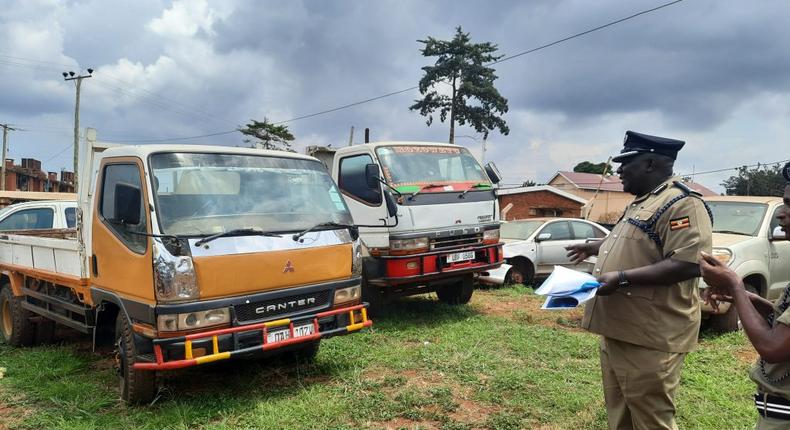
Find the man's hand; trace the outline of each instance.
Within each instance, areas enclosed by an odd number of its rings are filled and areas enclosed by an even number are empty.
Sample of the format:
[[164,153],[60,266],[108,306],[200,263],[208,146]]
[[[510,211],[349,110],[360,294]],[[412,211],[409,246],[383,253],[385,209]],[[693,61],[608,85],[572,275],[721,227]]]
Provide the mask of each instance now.
[[734,290],[738,288],[744,289],[740,276],[733,271],[723,263],[705,252],[700,252],[700,271],[703,278],[708,286],[713,288],[710,294],[715,293],[721,295],[730,296],[734,296]]
[[566,255],[570,258],[572,263],[575,265],[580,263],[591,256],[597,255],[598,251],[600,247],[600,240],[595,242],[589,242],[578,244],[571,245],[564,247],[568,251]]
[[733,299],[728,290],[724,290],[720,288],[716,287],[709,286],[709,287],[702,289],[702,297],[703,301],[709,305],[718,312],[719,306],[719,302],[728,302],[732,303]]
[[619,277],[618,272],[606,272],[601,275],[597,278],[598,282],[602,285],[598,288],[596,295],[604,296],[609,295],[615,292],[619,287]]

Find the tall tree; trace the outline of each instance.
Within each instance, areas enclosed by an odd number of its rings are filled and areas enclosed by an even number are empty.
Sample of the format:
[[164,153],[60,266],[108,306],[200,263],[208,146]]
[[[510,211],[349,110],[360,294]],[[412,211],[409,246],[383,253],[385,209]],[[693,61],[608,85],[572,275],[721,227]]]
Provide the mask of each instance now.
[[[604,162],[599,163],[595,164],[588,161],[584,161],[577,164],[573,169],[574,172],[589,173],[599,174],[603,174],[606,169],[606,163]],[[611,167],[610,167],[606,173],[611,173]]]
[[777,196],[782,196],[785,185],[785,181],[781,173],[782,166],[777,164],[772,166],[764,165],[749,170],[746,166],[739,168],[737,176],[732,176],[720,184],[725,188],[727,195]]
[[[449,114],[450,129],[449,143],[454,143],[456,121],[460,125],[468,124],[487,138],[489,131],[496,129],[504,135],[509,134],[509,128],[501,116],[508,111],[507,99],[502,96],[494,86],[494,82],[497,78],[494,69],[483,65],[501,59],[504,55],[494,55],[499,47],[488,42],[482,43],[471,43],[469,33],[464,33],[459,25],[453,39],[449,41],[439,40],[432,37],[417,41],[425,46],[420,50],[425,57],[438,57],[434,65],[421,68],[425,73],[419,83],[419,89],[423,97],[410,106],[410,110],[419,110],[420,114],[428,117],[427,126],[433,123],[433,112],[438,110],[440,119],[443,123]],[[451,85],[450,95],[440,93],[435,89],[442,83]]]
[[291,143],[294,139],[293,135],[288,129],[287,125],[278,125],[271,123],[266,117],[262,122],[253,120],[242,128],[237,129],[243,134],[252,138],[244,139],[245,143],[250,144],[253,148],[277,150],[282,150],[291,152],[295,152],[291,147]]

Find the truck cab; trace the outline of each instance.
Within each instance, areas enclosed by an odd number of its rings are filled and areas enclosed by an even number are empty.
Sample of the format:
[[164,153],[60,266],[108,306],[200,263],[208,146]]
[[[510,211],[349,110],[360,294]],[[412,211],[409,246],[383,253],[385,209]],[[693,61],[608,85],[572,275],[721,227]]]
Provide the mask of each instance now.
[[324,148],[310,148],[310,152],[326,162],[357,225],[364,243],[363,284],[363,300],[368,301],[372,309],[380,308],[389,298],[435,291],[441,301],[452,304],[466,303],[471,299],[476,275],[500,266],[503,260],[502,245],[499,239],[499,211],[494,185],[501,179],[492,163],[483,168],[466,148],[456,145],[425,142],[375,142],[328,150]]

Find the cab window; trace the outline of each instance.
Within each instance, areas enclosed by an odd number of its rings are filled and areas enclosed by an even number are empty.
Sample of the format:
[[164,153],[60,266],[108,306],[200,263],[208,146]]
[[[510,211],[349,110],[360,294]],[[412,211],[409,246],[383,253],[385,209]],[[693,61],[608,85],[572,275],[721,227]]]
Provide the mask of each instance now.
[[366,165],[373,163],[372,157],[367,154],[353,156],[344,158],[340,160],[338,180],[340,189],[346,194],[369,205],[380,205],[382,201],[382,196],[379,189],[370,189],[367,184],[365,174]]
[[65,209],[65,214],[66,224],[67,228],[75,228],[76,226],[76,208],[70,207]]
[[145,205],[142,199],[143,192],[140,193],[140,222],[136,225],[122,224],[112,220],[116,220],[114,201],[116,185],[120,183],[135,186],[142,190],[142,184],[138,167],[134,164],[114,164],[105,166],[102,176],[103,180],[100,207],[100,214],[108,228],[131,250],[141,254],[145,253],[147,244],[146,225]]
[[17,211],[0,222],[0,230],[17,230],[40,229],[51,229],[53,226],[54,211],[50,208],[34,208]]

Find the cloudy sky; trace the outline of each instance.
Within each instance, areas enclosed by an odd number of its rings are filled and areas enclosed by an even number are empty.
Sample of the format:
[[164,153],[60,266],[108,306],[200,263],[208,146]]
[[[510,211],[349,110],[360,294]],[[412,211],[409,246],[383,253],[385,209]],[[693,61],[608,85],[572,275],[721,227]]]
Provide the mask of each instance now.
[[[183,142],[241,145],[241,134],[230,132],[251,119],[284,121],[416,86],[423,66],[433,61],[420,55],[417,40],[428,36],[449,39],[460,24],[475,42],[491,41],[506,55],[516,54],[669,2],[665,0],[392,1],[137,0],[133,2],[98,0],[0,0],[0,123],[9,123],[22,130],[11,132],[9,158],[36,157],[49,170],[71,169],[75,85],[62,79],[61,71],[95,69],[93,77],[82,82],[81,126],[96,127],[101,141],[148,142],[229,132]],[[602,161],[619,150],[625,129],[687,140],[675,168],[681,174],[790,159],[790,2],[775,0],[686,0],[587,35],[496,65],[498,90],[509,100],[510,111],[504,117],[511,129],[510,135],[490,134],[485,161],[496,161],[509,185],[529,179],[544,183],[558,170],[569,170],[580,161]],[[362,130],[369,126],[373,140],[447,140],[448,126],[437,121],[428,128],[423,117],[407,109],[420,94],[414,90],[364,104],[288,123],[300,147],[311,144],[346,145],[351,125],[356,128],[355,141],[362,141]],[[469,127],[460,127],[458,141],[480,156],[480,137]],[[695,180],[716,190],[732,171],[695,176]]]

